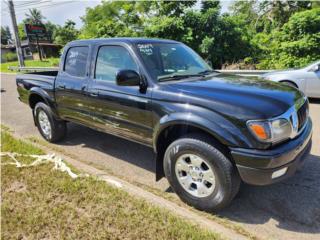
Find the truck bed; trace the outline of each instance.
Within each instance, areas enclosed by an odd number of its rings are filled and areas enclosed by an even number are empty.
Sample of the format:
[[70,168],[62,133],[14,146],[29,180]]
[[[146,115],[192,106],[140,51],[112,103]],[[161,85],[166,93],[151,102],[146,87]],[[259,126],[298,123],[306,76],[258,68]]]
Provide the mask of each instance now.
[[46,91],[52,97],[54,97],[54,85],[55,79],[58,74],[58,71],[46,71],[44,72],[37,72],[21,74],[16,76],[17,89],[19,93],[19,98],[22,102],[29,103],[29,97],[31,93],[32,88],[34,88],[38,87]]

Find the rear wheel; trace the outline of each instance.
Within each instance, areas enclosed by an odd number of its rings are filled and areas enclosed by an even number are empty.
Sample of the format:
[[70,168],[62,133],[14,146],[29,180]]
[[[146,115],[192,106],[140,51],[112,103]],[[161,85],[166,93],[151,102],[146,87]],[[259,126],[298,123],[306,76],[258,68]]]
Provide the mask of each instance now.
[[42,102],[38,102],[40,103],[37,103],[34,109],[34,115],[36,124],[40,133],[47,141],[52,142],[56,142],[63,139],[65,137],[66,133],[66,125],[65,121],[57,120],[54,116],[51,110],[47,105]]
[[238,192],[240,185],[240,178],[237,171],[231,162],[223,152],[216,147],[207,139],[200,135],[189,135],[175,141],[167,148],[164,159],[164,168],[166,176],[173,189],[183,201],[201,210],[210,211],[216,211],[228,205]]

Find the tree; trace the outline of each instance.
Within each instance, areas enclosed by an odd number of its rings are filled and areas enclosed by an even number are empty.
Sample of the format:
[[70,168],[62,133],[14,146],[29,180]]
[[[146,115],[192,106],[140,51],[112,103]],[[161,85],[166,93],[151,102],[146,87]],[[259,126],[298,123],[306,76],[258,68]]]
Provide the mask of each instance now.
[[[150,2],[136,1],[105,1],[93,8],[87,8],[85,16],[81,18],[85,24],[81,30],[80,38],[114,37],[143,37],[166,38],[184,42],[199,53],[217,69],[227,62],[231,63],[243,61],[257,64],[261,64],[257,66],[272,67],[287,66],[300,63],[288,62],[293,57],[278,59],[273,55],[284,56],[285,50],[280,50],[281,40],[287,42],[287,46],[291,52],[296,50],[297,46],[291,48],[289,43],[284,36],[289,22],[292,16],[298,13],[305,13],[307,17],[313,14],[307,10],[320,8],[315,2],[305,1],[264,1],[258,0],[234,1],[231,7],[231,13],[222,15],[219,1],[200,1],[200,8],[196,8],[196,1],[154,1]],[[313,33],[304,40],[304,46],[318,44]]]
[[25,31],[25,24],[43,25],[45,28],[48,36],[53,40],[55,37],[55,32],[58,26],[50,21],[44,22],[44,18],[45,19],[39,10],[35,9],[29,9],[29,14],[25,14],[26,18],[21,22],[23,23],[18,24],[18,33],[21,40],[26,40],[27,38]]
[[8,26],[4,27],[1,26],[1,44],[8,45],[12,40],[12,38],[10,30]]
[[103,1],[102,3],[93,8],[89,8],[86,10],[86,14],[82,19],[84,25],[82,29],[80,38],[112,37],[131,36],[143,36],[143,27],[146,18],[148,18],[147,14],[151,14],[149,10],[153,5],[147,2],[131,1],[133,2],[117,1]]
[[220,4],[219,0],[202,0],[201,3],[201,12],[206,12],[208,9],[213,8],[220,8]]
[[55,24],[49,21],[45,23],[44,24],[44,25],[46,29],[47,34],[50,38],[52,40],[56,39],[55,38],[56,32],[58,28],[58,25]]
[[186,13],[186,11],[195,5],[197,1],[162,1],[164,0],[156,2],[158,1],[153,2],[153,8],[157,13],[156,15],[160,16],[179,17]]
[[29,13],[25,14],[26,18],[24,21],[24,23],[32,24],[37,25],[43,25],[43,20],[46,18],[42,15],[41,11],[35,8],[31,9],[29,9]]
[[265,21],[265,25],[269,28],[265,29],[267,28],[264,29],[270,31],[273,29],[278,27],[282,27],[289,19],[291,15],[297,12],[304,10],[311,9],[312,6],[311,1],[301,1],[279,0],[265,0],[260,3],[259,10],[259,14],[261,18]]
[[270,56],[262,63],[267,64],[267,67],[281,68],[298,67],[305,65],[315,60],[319,60],[320,52],[320,8],[313,9],[296,13],[290,17],[288,22],[283,25],[281,31],[274,30],[272,34],[274,40],[270,43]]
[[75,27],[75,22],[74,22],[71,20],[67,20],[64,25],[65,26],[58,26],[56,30],[55,31],[54,38],[54,42],[58,44],[64,45],[73,40],[77,39],[79,32]]

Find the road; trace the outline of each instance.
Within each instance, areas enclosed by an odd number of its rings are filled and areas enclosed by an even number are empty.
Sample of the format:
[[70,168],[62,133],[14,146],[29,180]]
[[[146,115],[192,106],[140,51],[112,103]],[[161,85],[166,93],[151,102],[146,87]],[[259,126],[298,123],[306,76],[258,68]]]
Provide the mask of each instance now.
[[[229,207],[218,214],[242,226],[250,232],[268,239],[320,239],[320,101],[313,101],[310,105],[310,112],[314,125],[313,148],[302,170],[292,177],[284,182],[264,187],[257,187],[243,184],[240,192]],[[159,182],[155,182],[154,169],[154,156],[151,149],[116,137],[73,124],[68,124],[68,137],[55,147],[71,154],[82,160],[99,167],[131,181],[164,191],[168,190],[168,183],[164,178]],[[33,123],[31,112],[28,106],[18,101],[15,83],[15,75],[1,74],[1,120],[3,124],[11,128],[18,134],[24,137],[36,136],[41,137]]]

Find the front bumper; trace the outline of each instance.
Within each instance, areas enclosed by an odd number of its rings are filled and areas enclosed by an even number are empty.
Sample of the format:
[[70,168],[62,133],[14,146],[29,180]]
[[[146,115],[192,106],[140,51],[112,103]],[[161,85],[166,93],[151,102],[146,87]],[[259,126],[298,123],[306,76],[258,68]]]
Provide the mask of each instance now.
[[[311,135],[312,137],[312,123],[310,117],[306,123],[307,125],[299,137],[272,149],[268,150],[245,149],[239,148],[231,148],[231,153],[241,177],[244,182],[255,185],[268,185],[282,180],[294,174],[302,165],[306,157],[310,152],[312,144]],[[285,173],[277,177],[274,172],[278,172],[282,169]]]

